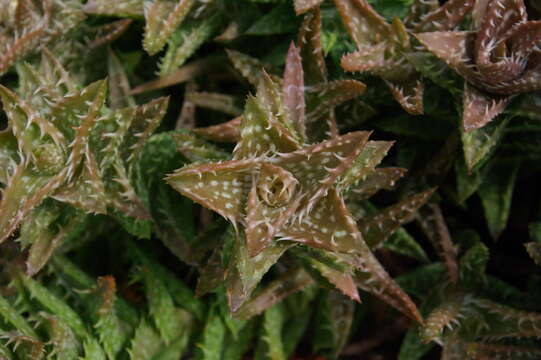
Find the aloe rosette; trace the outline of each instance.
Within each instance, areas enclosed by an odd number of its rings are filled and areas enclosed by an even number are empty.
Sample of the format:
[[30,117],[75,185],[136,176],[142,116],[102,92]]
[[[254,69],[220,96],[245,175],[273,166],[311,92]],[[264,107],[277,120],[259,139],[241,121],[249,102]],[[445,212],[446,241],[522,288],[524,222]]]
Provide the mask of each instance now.
[[[304,108],[298,105],[303,97],[302,86],[297,97],[281,92],[278,85],[264,71],[257,92],[257,97],[249,96],[241,122],[240,139],[234,150],[232,160],[191,164],[168,176],[167,180],[177,191],[228,219],[236,228],[235,265],[230,269],[226,280],[230,307],[235,311],[246,301],[264,274],[288,250],[300,244],[306,247],[322,250],[346,266],[339,284],[334,284],[347,295],[358,300],[357,285],[379,296],[412,318],[421,321],[420,314],[411,300],[390,277],[368,247],[344,199],[350,189],[385,175],[374,169],[393,142],[368,141],[370,132],[360,131],[341,135],[319,143],[308,145],[303,142],[304,120]],[[380,178],[379,187],[387,183]]]

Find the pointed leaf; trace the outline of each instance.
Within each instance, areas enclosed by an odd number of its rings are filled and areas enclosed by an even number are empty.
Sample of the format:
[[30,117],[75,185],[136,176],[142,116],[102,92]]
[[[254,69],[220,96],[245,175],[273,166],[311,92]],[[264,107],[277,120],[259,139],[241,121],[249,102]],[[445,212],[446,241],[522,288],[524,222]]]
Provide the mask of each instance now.
[[123,66],[113,50],[108,49],[108,55],[107,59],[109,83],[108,81],[109,93],[109,104],[112,109],[119,109],[128,106],[135,106],[135,101],[131,95],[129,95],[130,91],[130,84],[127,75]]
[[366,86],[364,83],[354,80],[338,80],[330,82],[314,85],[307,93],[307,114],[308,122],[311,123],[315,122],[328,115],[328,109],[342,104],[347,101],[351,100],[364,93]]
[[259,156],[270,152],[274,153],[279,152],[290,152],[298,149],[298,143],[296,139],[287,128],[282,125],[275,116],[262,102],[255,98],[249,97],[246,104],[245,112],[242,118],[241,129],[241,139],[235,148],[234,155],[235,159],[244,159]]
[[278,260],[287,249],[293,245],[285,243],[276,243],[268,247],[254,257],[250,257],[245,244],[245,239],[239,234],[236,239],[235,258],[232,264],[234,268],[228,272],[227,286],[227,290],[229,305],[232,312],[236,312],[239,308],[249,297],[252,292],[263,276]]
[[303,289],[313,282],[312,278],[301,268],[291,274],[289,272],[267,286],[256,296],[245,303],[241,307],[237,312],[235,316],[241,319],[248,319],[256,315],[258,315],[267,309],[280,302],[292,294]]
[[193,129],[194,133],[212,141],[223,142],[238,142],[240,138],[240,128],[242,120],[241,115],[227,122],[216,125],[200,128]]
[[302,143],[306,137],[305,122],[305,110],[304,87],[304,75],[302,66],[302,62],[299,51],[292,41],[286,57],[286,61],[282,91],[284,102],[284,110],[287,121],[294,126],[301,139]]
[[449,278],[452,283],[457,283],[458,279],[457,249],[453,243],[451,236],[440,207],[436,203],[432,203],[421,209],[420,210],[417,218],[423,230],[431,242],[436,251],[446,267]]
[[172,73],[183,65],[189,57],[191,57],[200,47],[214,35],[223,22],[220,14],[215,14],[210,16],[205,16],[200,19],[188,22],[188,24],[184,24],[171,34],[168,43],[168,47],[166,52],[159,65],[159,75],[162,77]]
[[130,360],[145,360],[150,359],[162,349],[164,345],[158,332],[148,322],[145,318],[141,318],[140,324],[136,329],[131,344],[130,350],[128,350],[130,356]]
[[228,49],[226,51],[229,58],[233,65],[252,86],[257,87],[260,81],[263,69],[269,69],[269,66],[259,61],[259,59],[255,58],[237,51]]
[[493,163],[486,178],[479,188],[478,192],[481,198],[482,204],[484,209],[485,215],[490,232],[494,239],[497,239],[506,226],[510,211],[512,197],[516,178],[521,164],[517,162],[508,163],[499,161]]
[[325,63],[321,41],[321,13],[318,6],[305,15],[303,22],[300,28],[297,42],[299,47],[300,55],[302,62],[302,66],[304,70],[304,81],[306,85],[312,85],[326,81],[327,77],[327,71]]
[[351,190],[351,192],[356,199],[367,199],[381,189],[390,190],[394,187],[397,181],[405,175],[407,169],[387,167],[389,168],[379,168],[367,173],[362,180],[359,181]]
[[250,185],[250,176],[259,160],[253,159],[247,160],[237,160],[208,164],[187,166],[176,172],[168,176],[166,180],[173,188],[182,194],[220,214],[225,218],[233,222],[239,222],[245,205],[245,201]]
[[364,236],[366,243],[372,248],[376,248],[380,246],[403,224],[412,220],[419,208],[425,204],[435,191],[435,189],[431,189],[426,191],[412,195],[404,200],[381,211],[378,214],[367,219],[359,219],[359,226]]
[[282,337],[282,332],[285,325],[286,316],[284,304],[280,303],[268,309],[263,315],[262,330],[261,328],[262,333],[256,349],[255,358],[259,359],[278,360],[286,360]]
[[201,92],[187,92],[185,96],[185,101],[189,101],[197,106],[214,110],[219,111],[232,116],[238,116],[242,114],[242,110],[239,106],[239,99],[233,96],[224,94],[217,93]]
[[388,38],[391,28],[381,16],[370,6],[366,0],[335,0],[336,6],[344,22],[349,33],[359,48],[361,48],[367,44],[373,44],[377,42],[377,39],[384,38]]
[[464,108],[462,122],[464,131],[468,132],[483,127],[497,116],[502,113],[505,108],[510,101],[510,97],[500,98],[495,98],[479,91],[469,85],[465,84],[463,103]]
[[193,162],[206,162],[215,161],[230,160],[231,154],[226,152],[219,148],[187,132],[178,132],[171,135],[177,146],[178,151],[189,160]]
[[210,311],[207,318],[203,331],[201,333],[201,337],[198,342],[194,357],[195,360],[221,360],[221,354],[225,346],[224,342],[227,329],[226,329],[225,325],[216,311]]
[[387,82],[394,97],[407,112],[413,115],[418,115],[422,114],[424,110],[423,101],[424,83],[419,80],[415,81],[412,81],[401,84],[397,83]]
[[150,55],[154,55],[162,49],[168,38],[184,19],[195,3],[195,0],[180,0],[175,4],[165,0],[154,0],[145,4],[144,13],[146,22],[143,46]]
[[2,198],[0,202],[0,242],[8,238],[13,231],[17,228],[23,219],[33,208],[37,206],[59,186],[64,180],[66,176],[65,172],[55,176],[41,176],[28,168],[26,164],[22,163],[16,167],[15,171],[10,177],[2,194]]
[[463,150],[467,168],[469,172],[478,164],[485,160],[490,153],[498,143],[503,134],[505,128],[510,118],[505,118],[496,123],[491,123],[481,128],[467,133],[462,131],[462,138]]
[[370,133],[361,131],[347,134],[321,143],[306,147],[291,153],[284,154],[272,162],[278,165],[294,174],[300,185],[301,191],[306,192],[311,196],[304,201],[302,213],[307,212],[316,204],[317,200],[324,196],[327,192],[344,174],[348,174],[357,158],[364,150]]
[[347,253],[352,254],[360,252],[362,255],[364,242],[360,233],[356,228],[354,220],[336,190],[331,188],[328,194],[318,201],[311,211],[298,220],[294,220],[290,226],[279,231],[278,236],[283,240],[288,240],[303,243],[309,246],[325,249],[330,251]]

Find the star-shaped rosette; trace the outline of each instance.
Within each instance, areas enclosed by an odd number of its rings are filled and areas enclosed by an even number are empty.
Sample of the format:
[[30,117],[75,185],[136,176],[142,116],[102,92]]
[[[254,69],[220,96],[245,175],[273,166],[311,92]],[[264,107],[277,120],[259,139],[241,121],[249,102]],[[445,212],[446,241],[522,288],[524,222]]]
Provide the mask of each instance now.
[[336,6],[352,39],[358,48],[356,52],[344,55],[341,61],[341,65],[346,71],[365,72],[378,76],[385,80],[394,97],[407,112],[416,115],[423,113],[423,96],[424,86],[420,75],[409,61],[407,55],[415,51],[410,40],[409,29],[416,31],[440,30],[453,29],[473,6],[474,0],[451,0],[441,7],[437,1],[418,0],[413,3],[409,13],[404,22],[395,17],[390,24],[373,9],[366,0],[335,0]]
[[381,297],[412,318],[421,321],[421,317],[412,301],[390,277],[369,249],[344,201],[343,195],[348,188],[363,178],[367,155],[369,132],[359,131],[346,134],[312,145],[304,145],[302,134],[304,117],[297,112],[296,98],[282,99],[279,85],[263,72],[262,79],[258,87],[257,97],[248,96],[241,124],[240,140],[234,150],[233,159],[228,161],[188,165],[167,177],[167,182],[179,192],[228,219],[236,227],[235,255],[226,280],[230,306],[234,312],[245,302],[268,269],[291,247],[300,245],[325,252],[338,263],[346,264],[345,270],[332,275],[334,285],[355,300],[359,298],[353,277],[355,273],[358,286]]
[[[122,215],[143,219],[148,218],[148,211],[137,195],[132,184],[132,173],[145,140],[156,128],[165,112],[167,99],[157,99],[145,105],[112,110],[105,107],[106,91],[106,82],[102,80],[81,88],[49,51],[45,50],[39,68],[24,63],[17,67],[20,79],[19,95],[0,85],[0,97],[8,119],[8,127],[0,135],[0,161],[2,165],[0,180],[4,185],[0,207],[0,242],[9,237],[25,217],[32,215],[32,222],[42,225],[46,223],[41,214],[50,214],[46,209],[36,210],[39,206],[50,207],[54,202],[43,202],[47,199],[52,199],[80,210],[77,214],[92,213],[103,214],[111,210]],[[46,231],[38,232],[48,242],[53,241]],[[52,231],[51,236],[55,239],[60,232]],[[66,223],[78,222],[64,219]]]
[[427,49],[443,61],[466,80],[463,98],[463,108],[462,123],[464,131],[471,131],[483,127],[504,110],[514,95],[541,89],[541,52],[537,47],[541,38],[541,21],[528,21],[525,3],[521,0],[490,0],[488,1],[477,1],[473,13],[473,23],[474,31],[443,31],[419,33],[415,35]]

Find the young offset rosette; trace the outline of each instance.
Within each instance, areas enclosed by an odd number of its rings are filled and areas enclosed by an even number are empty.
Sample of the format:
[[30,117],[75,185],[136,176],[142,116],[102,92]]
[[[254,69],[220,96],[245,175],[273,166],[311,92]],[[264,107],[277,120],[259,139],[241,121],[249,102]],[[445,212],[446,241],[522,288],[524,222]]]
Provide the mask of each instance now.
[[357,51],[344,55],[341,61],[341,65],[346,71],[365,72],[382,78],[388,85],[394,97],[407,112],[416,115],[423,114],[423,98],[424,86],[420,74],[408,60],[408,54],[414,52],[413,45],[410,40],[410,32],[441,30],[448,30],[454,28],[472,8],[475,0],[451,0],[440,6],[437,0],[415,0],[410,8],[410,12],[403,22],[395,17],[390,24],[372,8],[367,0],[335,0],[336,6],[343,20],[349,34],[357,46]]
[[466,80],[463,98],[463,112],[462,123],[465,131],[471,131],[482,127],[503,111],[513,96],[521,93],[534,91],[541,88],[541,51],[538,47],[541,36],[541,21],[528,21],[524,0],[484,0],[476,2],[473,12],[473,21],[474,31],[443,31],[420,33],[416,34],[417,39],[431,52],[443,61]]

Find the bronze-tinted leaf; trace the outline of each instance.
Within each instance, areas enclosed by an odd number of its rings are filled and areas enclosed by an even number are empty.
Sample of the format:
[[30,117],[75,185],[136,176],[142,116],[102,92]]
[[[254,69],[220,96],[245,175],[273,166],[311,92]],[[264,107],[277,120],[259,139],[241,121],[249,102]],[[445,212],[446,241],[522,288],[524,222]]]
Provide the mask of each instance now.
[[246,198],[251,184],[251,175],[258,161],[257,159],[247,159],[249,160],[230,161],[199,165],[190,165],[168,176],[166,180],[170,185],[182,194],[203,205],[217,212],[227,219],[235,223],[241,220],[241,215],[244,211]]
[[312,85],[327,81],[327,71],[325,63],[321,41],[321,12],[318,6],[305,15],[303,22],[300,27],[298,38],[298,44],[304,72],[304,81],[306,85]]
[[185,101],[188,101],[198,106],[222,112],[229,115],[235,116],[239,116],[242,112],[242,110],[239,106],[239,99],[229,95],[217,93],[201,92],[187,92],[185,96]]
[[370,134],[369,132],[357,131],[342,136],[289,153],[285,154],[273,161],[276,164],[293,173],[299,181],[302,191],[310,193],[310,197],[306,199],[303,212],[308,212],[318,199],[322,197],[341,176],[348,171],[361,152],[362,152]]
[[415,81],[411,81],[404,83],[394,83],[390,81],[387,82],[393,96],[400,104],[404,110],[413,115],[419,115],[423,113],[424,106],[423,105],[423,101],[424,83],[420,80]]
[[299,51],[292,41],[286,57],[286,63],[282,88],[285,115],[288,122],[292,124],[303,142],[306,136],[305,121],[305,109],[304,86],[304,76],[301,58]]
[[336,6],[347,28],[348,32],[360,49],[368,44],[373,44],[383,40],[384,38],[388,38],[390,33],[390,25],[370,6],[366,0],[335,0]]
[[237,142],[240,138],[240,129],[242,121],[242,115],[226,122],[216,125],[201,128],[197,128],[193,130],[194,133],[203,137],[207,138],[208,140],[220,142]]
[[341,252],[351,254],[359,254],[364,255],[365,244],[361,234],[356,227],[355,222],[353,218],[347,209],[342,199],[335,189],[331,188],[326,196],[322,198],[316,203],[311,211],[298,218],[293,220],[288,226],[280,230],[278,234],[281,240],[286,240],[298,242],[314,247],[324,249],[335,252]]
[[505,108],[510,101],[510,97],[494,97],[480,91],[471,86],[466,84],[464,90],[463,105],[464,107],[462,119],[462,123],[464,131],[469,132],[473,130],[481,128],[491,121],[497,116],[502,113]]
[[66,171],[56,175],[41,175],[32,171],[26,162],[22,162],[16,167],[14,172],[8,180],[2,194],[2,198],[0,202],[0,242],[6,240],[19,225],[23,219],[33,208],[37,206],[59,186],[66,179]]
[[449,278],[452,283],[457,283],[458,277],[457,249],[453,243],[450,233],[440,208],[437,204],[432,203],[419,210],[419,214],[417,218],[423,230],[431,242],[436,251],[445,264]]
[[476,0],[450,0],[445,2],[443,6],[439,7],[424,15],[414,28],[414,31],[439,31],[452,30],[464,18],[467,13],[471,11],[476,3]]

